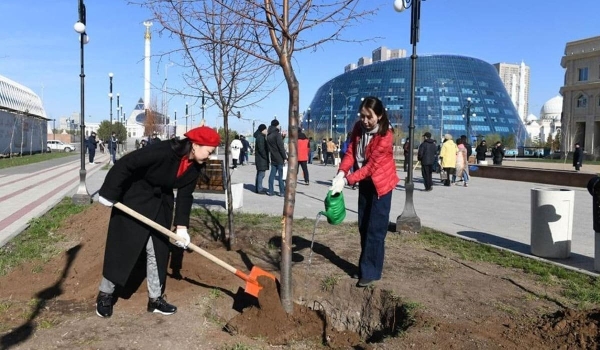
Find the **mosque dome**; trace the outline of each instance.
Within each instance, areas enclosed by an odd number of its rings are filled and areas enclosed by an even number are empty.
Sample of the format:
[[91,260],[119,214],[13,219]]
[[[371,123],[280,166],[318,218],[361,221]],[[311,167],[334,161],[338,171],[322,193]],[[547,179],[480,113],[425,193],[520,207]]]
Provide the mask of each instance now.
[[540,111],[540,119],[550,119],[559,120],[562,113],[563,97],[558,95],[545,102]]
[[529,123],[539,120],[538,119],[534,114],[529,114],[526,118],[526,122]]

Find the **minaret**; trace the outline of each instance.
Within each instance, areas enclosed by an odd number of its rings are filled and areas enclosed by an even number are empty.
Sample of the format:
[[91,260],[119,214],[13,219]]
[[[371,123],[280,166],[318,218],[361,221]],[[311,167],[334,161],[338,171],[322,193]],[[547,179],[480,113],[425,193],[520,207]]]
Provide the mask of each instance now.
[[150,52],[151,34],[150,28],[153,23],[149,21],[146,21],[142,23],[146,28],[145,34],[144,39],[145,37],[145,49],[144,72],[144,106],[145,110],[150,109],[150,81],[151,77],[150,72],[150,63],[151,63],[150,59],[151,51]]

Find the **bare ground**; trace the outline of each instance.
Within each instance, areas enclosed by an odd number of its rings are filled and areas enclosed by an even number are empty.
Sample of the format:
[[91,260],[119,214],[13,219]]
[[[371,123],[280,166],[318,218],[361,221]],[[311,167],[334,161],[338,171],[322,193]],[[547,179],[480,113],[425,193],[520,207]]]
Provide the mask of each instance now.
[[[390,233],[386,243],[386,258],[383,279],[370,288],[357,288],[349,275],[356,266],[359,253],[359,242],[355,227],[351,223],[333,227],[323,222],[317,231],[313,256],[309,260],[311,236],[308,232],[294,235],[293,296],[296,303],[293,315],[287,315],[281,308],[274,285],[265,289],[265,297],[259,301],[243,292],[244,282],[196,253],[185,252],[181,261],[174,259],[167,283],[167,299],[180,308],[174,316],[164,316],[146,313],[147,294],[143,276],[137,278],[121,293],[112,318],[103,320],[95,315],[94,306],[101,270],[109,210],[99,205],[93,205],[82,213],[69,218],[57,233],[67,236],[67,241],[56,245],[63,252],[48,262],[31,261],[0,278],[0,348],[5,349],[235,349],[313,349],[317,348],[352,349],[598,349],[599,310],[575,310],[560,294],[560,289],[538,282],[534,276],[490,264],[463,261],[449,252],[425,247],[413,236],[404,236]],[[265,229],[252,225],[237,227],[239,241],[235,250],[228,251],[212,238],[223,228],[217,221],[196,220],[193,227],[202,234],[193,237],[194,243],[244,271],[256,265],[278,276],[279,228]]]

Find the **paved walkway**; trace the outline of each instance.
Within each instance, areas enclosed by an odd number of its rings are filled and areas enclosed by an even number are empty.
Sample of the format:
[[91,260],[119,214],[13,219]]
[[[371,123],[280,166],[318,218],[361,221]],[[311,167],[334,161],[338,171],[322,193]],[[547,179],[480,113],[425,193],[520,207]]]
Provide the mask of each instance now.
[[[433,192],[425,192],[417,169],[414,198],[415,208],[423,226],[429,227],[451,234],[495,245],[528,255],[530,251],[530,189],[535,188],[557,188],[550,185],[482,178],[473,178],[467,188],[457,186],[443,187],[435,180]],[[0,246],[22,231],[30,219],[40,216],[65,196],[73,196],[79,180],[79,157],[60,166],[49,166],[45,169],[38,165],[0,170],[0,204],[3,209],[0,213]],[[567,188],[575,192],[575,205],[572,237],[571,258],[554,260],[562,264],[590,272],[594,272],[594,234],[592,226],[592,199],[585,188]],[[337,168],[314,164],[309,166],[310,186],[304,185],[300,171],[295,207],[295,217],[315,218],[319,211],[324,209],[323,201]],[[282,215],[284,198],[276,196],[270,197],[254,193],[255,169],[254,165],[238,166],[232,173],[232,183],[244,183],[242,212]],[[103,181],[107,170],[101,170],[108,160],[107,155],[100,155],[97,160],[103,164],[88,166],[87,187],[97,201],[97,192]],[[390,221],[395,222],[405,206],[404,186],[405,172],[398,171],[401,181],[394,191]],[[224,195],[196,193],[196,205],[208,206],[216,210],[224,210]],[[347,187],[344,191],[347,212],[346,221],[357,221],[357,202],[358,192]],[[549,163],[532,163],[536,167],[542,167]],[[593,172],[594,168],[584,166],[584,171]],[[262,186],[268,186],[268,173]],[[320,226],[320,231],[326,228],[325,224]],[[275,180],[275,192],[279,190]],[[318,231],[315,239],[320,240]],[[528,165],[519,161],[522,166]]]

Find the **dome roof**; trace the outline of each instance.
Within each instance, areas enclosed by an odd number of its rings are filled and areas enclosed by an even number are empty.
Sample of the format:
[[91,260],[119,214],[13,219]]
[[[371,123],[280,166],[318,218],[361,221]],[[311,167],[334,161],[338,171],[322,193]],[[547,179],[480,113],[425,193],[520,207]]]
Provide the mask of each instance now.
[[556,119],[556,116],[560,116],[562,112],[563,100],[563,96],[557,95],[546,102],[542,107],[540,111],[540,115],[541,119]]
[[536,121],[539,119],[533,114],[529,114],[526,118],[526,122],[530,123],[531,122]]

